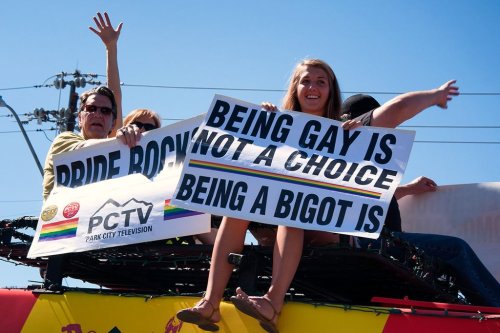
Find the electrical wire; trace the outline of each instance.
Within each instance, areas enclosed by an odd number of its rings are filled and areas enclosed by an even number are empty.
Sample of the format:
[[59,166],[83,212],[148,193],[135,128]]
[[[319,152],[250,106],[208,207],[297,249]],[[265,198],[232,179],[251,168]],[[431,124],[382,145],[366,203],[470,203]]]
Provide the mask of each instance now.
[[500,127],[500,126],[484,126],[480,125],[478,126],[474,125],[470,126],[462,125],[406,125],[402,126],[398,126],[398,128],[432,128],[453,129],[499,129]]
[[17,90],[28,89],[36,88],[36,86],[26,86],[24,87],[16,87],[4,88],[0,88],[0,91]]
[[49,85],[36,85],[30,86],[18,87],[0,88],[0,91],[17,90],[30,89],[37,88],[48,87],[52,87],[53,85],[51,84]]
[[416,140],[413,142],[418,143],[423,143],[442,144],[500,144],[500,141],[444,141],[426,140]]
[[[143,84],[134,84],[121,82],[121,85],[127,87],[151,88],[170,89],[199,90],[212,90],[235,91],[271,92],[285,92],[285,89],[247,88],[228,87],[192,86],[161,85]],[[343,91],[344,94],[356,94],[360,93],[374,95],[397,95],[405,93],[403,92],[375,91]],[[27,89],[47,87],[52,87],[52,84],[48,85],[44,83],[58,75],[54,75],[45,80],[43,85],[39,85],[15,87],[0,88],[0,91],[13,90]],[[500,92],[460,92],[460,95],[471,96],[500,96]],[[99,77],[105,77],[105,75],[97,74],[93,74]]]
[[[418,143],[443,144],[500,144],[500,141],[451,141],[429,140],[416,140],[413,142]],[[410,128],[416,127],[421,128],[436,128],[453,129],[457,128],[462,129],[485,129],[483,128],[492,129],[499,129],[500,126],[426,126],[424,125],[420,126],[401,126],[399,127]],[[56,131],[58,128],[52,128],[48,129],[44,129],[26,130],[26,132],[43,132],[46,138],[50,142],[54,141],[47,136],[46,131]],[[21,130],[15,130],[11,131],[0,131],[0,134],[6,134],[21,133]],[[179,121],[185,119],[173,118],[162,118],[162,120],[168,120]]]
[[161,118],[162,120],[167,121],[179,121],[186,120],[186,118]]
[[[447,129],[500,129],[500,126],[478,125],[402,125],[397,128],[426,128]],[[185,120],[188,118],[161,118],[162,121],[180,121]],[[12,115],[0,115],[0,118],[12,118]],[[24,116],[28,116],[31,114],[21,114]],[[5,132],[0,132],[1,133],[7,133]],[[12,132],[13,133],[16,131]]]
[[[54,140],[50,139],[45,131],[46,130],[40,130],[42,131],[44,135],[47,140],[48,141],[52,143],[53,141]],[[52,130],[59,130],[57,129],[49,129]]]
[[[54,128],[51,128],[49,129],[41,129],[29,130],[25,130],[25,132],[37,132],[54,131],[58,129]],[[6,134],[19,133],[23,133],[19,130],[14,130],[12,131],[0,131],[0,134]]]
[[127,87],[153,88],[172,89],[195,90],[211,90],[234,91],[243,91],[266,92],[283,92],[286,90],[280,89],[271,89],[249,88],[240,88],[218,87],[211,87],[189,86],[173,86],[157,85],[135,84],[131,84],[123,83],[120,85]]
[[[128,87],[149,88],[172,89],[197,90],[212,90],[235,91],[271,92],[284,92],[284,89],[243,88],[225,87],[213,87],[191,86],[158,85],[144,84],[130,84],[121,82],[121,85]],[[483,126],[447,125],[443,126],[433,125],[407,125],[398,127],[403,128],[427,128],[450,129],[498,129],[500,126]],[[454,141],[416,140],[415,143],[450,144],[500,144],[498,141]],[[344,91],[345,94],[352,94],[361,93],[373,95],[397,95],[403,92],[373,91]],[[42,85],[25,86],[5,88],[0,88],[0,91],[11,90],[17,90],[37,88],[52,86],[54,85],[46,85],[45,83],[52,78],[60,74],[58,74],[46,79]],[[473,96],[500,96],[500,93],[494,92],[461,92],[460,95]],[[48,141],[52,142],[45,131],[52,131],[57,129],[51,128],[52,129],[33,130],[29,130],[26,132],[31,132],[42,131]],[[169,121],[176,121],[185,120],[182,118],[162,118],[162,120]],[[21,131],[2,131],[0,134],[5,134],[18,133]],[[58,106],[60,106],[62,89],[59,89],[59,95]],[[105,75],[95,74],[96,77],[105,77]],[[6,117],[10,115],[0,115],[0,117]]]
[[[428,140],[415,140],[414,143],[438,144],[484,144],[488,145],[493,144],[500,144],[500,141],[450,141]],[[53,129],[45,129],[29,130],[25,132],[36,132],[38,131],[43,132],[46,138],[49,142],[50,142],[54,141],[50,139],[45,132],[46,131],[51,131],[58,130],[55,128],[51,128]],[[2,131],[0,134],[20,133],[22,131]]]
[[53,75],[46,79],[42,84],[43,85],[45,85],[47,81],[53,78],[58,76],[59,75],[61,74],[56,74],[54,75]]

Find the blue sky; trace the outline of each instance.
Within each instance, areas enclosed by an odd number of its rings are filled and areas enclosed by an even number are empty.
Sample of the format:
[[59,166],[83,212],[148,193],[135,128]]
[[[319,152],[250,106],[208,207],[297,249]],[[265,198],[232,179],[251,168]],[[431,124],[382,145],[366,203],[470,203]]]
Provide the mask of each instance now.
[[[129,85],[144,85],[215,88],[248,88],[278,90],[285,89],[293,66],[304,57],[316,57],[327,61],[335,71],[345,98],[356,92],[402,92],[435,88],[450,79],[457,79],[462,95],[454,99],[447,110],[432,107],[406,124],[418,131],[404,179],[409,181],[421,175],[428,176],[441,185],[499,181],[500,159],[500,78],[500,3],[496,1],[348,1],[176,1],[87,1],[83,2],[18,0],[3,4],[0,22],[0,95],[23,118],[35,108],[54,109],[67,107],[69,89],[57,90],[53,87],[12,89],[52,83],[54,74],[79,70],[83,73],[105,74],[105,52],[100,40],[88,28],[96,11],[108,11],[114,24],[124,22],[119,44],[119,61],[124,99],[124,113],[139,107],[151,108],[160,113],[164,125],[206,112],[215,92],[254,103],[269,101],[280,104],[283,93],[279,91],[255,91],[208,89],[174,89],[135,87]],[[0,219],[9,219],[27,215],[38,215],[41,207],[41,176],[17,125],[6,108],[0,108],[0,147],[4,161],[1,165]],[[24,126],[42,164],[56,131],[49,130],[54,124],[32,121]],[[26,286],[29,280],[40,281],[37,270],[0,262],[0,286]],[[393,94],[373,94],[381,103],[390,99]],[[68,280],[69,285],[80,284]]]

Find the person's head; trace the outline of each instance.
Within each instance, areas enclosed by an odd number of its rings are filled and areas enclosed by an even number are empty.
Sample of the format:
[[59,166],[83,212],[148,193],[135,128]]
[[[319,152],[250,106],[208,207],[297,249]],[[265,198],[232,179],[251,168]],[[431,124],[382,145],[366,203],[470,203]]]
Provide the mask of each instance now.
[[341,94],[338,82],[334,73],[330,66],[324,61],[317,59],[305,59],[296,66],[291,76],[288,89],[283,101],[283,108],[290,110],[299,111],[338,120],[340,119]]
[[78,113],[78,117],[82,134],[85,139],[101,139],[106,138],[111,131],[115,124],[117,112],[116,103],[113,92],[108,88],[104,86],[99,86],[81,94],[80,99],[80,108]]
[[361,94],[358,94],[351,96],[344,101],[341,108],[342,112],[342,120],[349,120],[354,119],[368,112],[380,107],[380,105],[376,99],[369,95]]
[[124,126],[132,124],[136,125],[142,131],[140,132],[145,132],[154,129],[161,128],[161,120],[158,114],[152,110],[146,109],[135,109],[126,116],[124,120]]

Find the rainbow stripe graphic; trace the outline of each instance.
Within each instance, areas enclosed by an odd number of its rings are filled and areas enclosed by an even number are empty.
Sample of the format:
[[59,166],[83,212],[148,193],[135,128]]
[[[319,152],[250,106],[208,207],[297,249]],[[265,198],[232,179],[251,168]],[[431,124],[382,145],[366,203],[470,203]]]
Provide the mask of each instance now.
[[75,237],[77,229],[79,218],[74,218],[65,220],[43,225],[40,232],[39,241],[41,242],[46,241],[50,241],[67,238]]
[[188,163],[190,167],[208,170],[228,173],[271,180],[316,188],[330,190],[343,193],[370,198],[380,199],[381,193],[345,186],[307,179],[281,174],[234,166],[198,160],[192,160]]
[[183,209],[175,206],[170,204],[171,200],[172,199],[167,199],[169,200],[165,200],[164,213],[164,220],[169,220],[199,215],[204,213]]

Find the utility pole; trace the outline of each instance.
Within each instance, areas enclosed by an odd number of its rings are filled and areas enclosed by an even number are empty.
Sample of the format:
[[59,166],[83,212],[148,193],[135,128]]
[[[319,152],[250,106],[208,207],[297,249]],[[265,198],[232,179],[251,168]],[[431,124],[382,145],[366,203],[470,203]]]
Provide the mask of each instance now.
[[[24,128],[23,123],[27,123],[32,120],[37,120],[38,124],[42,124],[44,122],[55,122],[58,126],[59,132],[68,131],[74,131],[76,122],[78,95],[75,88],[84,88],[86,84],[99,85],[102,83],[96,80],[97,76],[96,74],[83,74],[76,70],[72,73],[68,73],[62,72],[56,75],[56,78],[52,86],[58,89],[64,89],[68,84],[70,87],[70,91],[68,109],[52,110],[45,110],[42,108],[36,108],[33,112],[27,114],[28,118],[25,122],[21,121],[19,117],[12,107],[11,107],[0,97],[0,107],[6,107],[12,114],[16,120],[38,168],[43,177],[43,168]],[[68,76],[72,76],[72,80],[64,80]]]
[[77,103],[79,96],[76,92],[76,86],[73,80],[70,83],[70,91],[68,107],[69,112],[67,113],[66,118],[66,127],[67,131],[74,131],[77,111]]
[[[68,110],[61,109],[58,114],[59,116],[58,120],[60,131],[73,131],[75,130],[77,110],[77,104],[79,96],[75,88],[84,88],[87,84],[96,85],[100,85],[102,82],[96,81],[97,75],[95,74],[82,74],[80,71],[76,70],[72,73],[68,73],[62,72],[56,76],[53,86],[57,89],[64,89],[68,84],[70,88],[68,107]],[[73,76],[73,79],[68,80],[64,79],[69,76]]]

